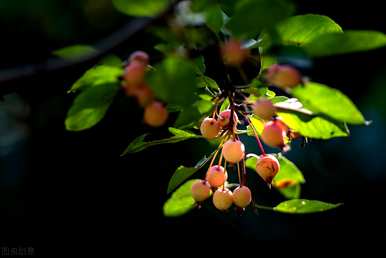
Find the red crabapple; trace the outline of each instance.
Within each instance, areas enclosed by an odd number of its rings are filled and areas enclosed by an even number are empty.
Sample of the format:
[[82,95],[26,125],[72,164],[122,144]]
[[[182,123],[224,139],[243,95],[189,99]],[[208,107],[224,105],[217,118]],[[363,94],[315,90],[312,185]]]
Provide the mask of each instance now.
[[201,133],[204,137],[208,139],[212,139],[216,137],[219,133],[221,129],[219,124],[217,120],[213,118],[207,117],[202,122],[200,128]]
[[125,68],[124,76],[124,80],[127,87],[131,88],[139,86],[144,82],[145,70],[146,66],[142,63],[137,61],[135,61],[131,63]]
[[283,89],[292,88],[296,86],[302,82],[302,78],[300,72],[296,69],[289,65],[283,65],[275,64],[268,68],[268,70],[266,76],[267,81],[272,84]]
[[163,106],[163,104],[157,101],[154,101],[145,107],[144,116],[144,122],[149,125],[154,127],[158,127],[164,125],[168,117],[168,113],[167,109]]
[[213,203],[215,207],[219,210],[223,211],[229,209],[231,206],[233,202],[233,198],[232,193],[229,189],[225,188],[226,189],[220,188],[218,188],[215,192],[213,196]]
[[222,45],[221,51],[224,62],[225,63],[232,66],[238,66],[243,63],[243,62],[249,55],[249,50],[245,48],[243,48],[241,42],[237,40],[233,39],[231,39],[226,42]]
[[224,143],[222,150],[222,154],[227,161],[231,163],[237,163],[243,159],[245,154],[245,147],[243,143],[239,140],[237,140],[231,139]]
[[233,201],[235,205],[241,208],[245,208],[246,207],[251,203],[252,199],[252,197],[250,189],[246,186],[238,186],[233,192]]
[[265,155],[261,155],[258,160],[256,164],[256,171],[259,175],[264,181],[270,184],[280,169],[280,165],[279,161],[272,155],[269,154]]
[[260,99],[256,101],[253,106],[253,113],[259,117],[264,120],[270,120],[276,113],[276,108],[270,100],[266,99]]
[[276,147],[281,148],[285,146],[285,143],[287,131],[285,130],[284,129],[282,124],[276,120],[272,121],[270,121],[266,123],[262,132],[261,137],[264,142],[265,143],[269,146],[272,147]]
[[224,168],[224,167],[217,165],[210,167],[206,175],[206,179],[210,185],[210,186],[215,187],[219,187],[223,185],[227,179],[227,174]]
[[131,62],[136,62],[134,61],[140,62],[145,65],[148,65],[149,61],[149,57],[147,53],[142,51],[135,51],[130,55],[129,60]]
[[201,202],[209,198],[212,192],[211,189],[210,185],[205,180],[202,180],[198,181],[192,185],[191,190],[193,199],[197,202]]
[[[221,127],[224,127],[228,125],[230,121],[231,114],[231,110],[229,109],[227,109],[223,111],[219,114],[218,122]],[[233,118],[234,122],[234,124],[237,124],[238,122],[238,118],[236,113],[234,112]]]

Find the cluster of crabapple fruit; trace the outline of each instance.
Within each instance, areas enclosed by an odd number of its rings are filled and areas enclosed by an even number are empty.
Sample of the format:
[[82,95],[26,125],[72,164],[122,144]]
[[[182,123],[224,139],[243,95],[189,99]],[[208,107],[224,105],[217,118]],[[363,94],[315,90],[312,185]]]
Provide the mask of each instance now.
[[[264,127],[259,137],[256,129],[249,119],[248,114],[238,109],[238,105],[232,105],[227,109],[219,113],[217,111],[218,102],[211,117],[207,117],[203,119],[200,126],[200,130],[203,137],[207,139],[221,138],[219,147],[213,156],[205,177],[205,179],[195,182],[192,186],[191,190],[193,199],[199,203],[203,202],[212,196],[213,205],[219,210],[223,211],[229,209],[233,204],[239,208],[244,209],[252,202],[252,194],[250,189],[245,185],[246,181],[245,162],[246,157],[244,144],[240,140],[237,134],[237,126],[240,122],[239,118],[237,114],[241,114],[241,119],[247,122],[253,130],[256,139],[261,152],[258,157],[255,170],[258,174],[266,183],[270,185],[280,169],[280,164],[274,154],[266,154],[260,139],[267,145],[274,148],[278,148],[284,151],[288,149],[288,142],[299,135],[292,131],[277,115],[277,109],[273,103],[268,98],[260,98],[251,104],[246,97],[242,104],[250,109],[251,113],[260,118],[264,123]],[[302,77],[298,70],[288,65],[281,65],[277,64],[269,67],[265,74],[264,78],[269,84],[280,88],[284,90],[288,90],[302,83]],[[248,50],[243,48],[240,42],[236,40],[229,40],[222,45],[221,52],[223,58],[224,64],[231,66],[238,66],[247,58],[249,54]],[[227,162],[232,168],[237,167],[239,182],[239,186],[232,191],[226,187],[226,182],[228,178]],[[217,155],[221,149],[221,153],[217,165],[213,165]],[[227,98],[232,98],[229,94]]]
[[161,126],[165,124],[168,118],[168,112],[164,105],[160,102],[155,99],[153,91],[145,81],[145,74],[149,64],[149,58],[148,54],[142,51],[134,51],[129,58],[129,63],[125,68],[122,85],[126,95],[131,97],[135,97],[139,105],[144,108],[144,122],[148,125],[153,127],[157,127]]

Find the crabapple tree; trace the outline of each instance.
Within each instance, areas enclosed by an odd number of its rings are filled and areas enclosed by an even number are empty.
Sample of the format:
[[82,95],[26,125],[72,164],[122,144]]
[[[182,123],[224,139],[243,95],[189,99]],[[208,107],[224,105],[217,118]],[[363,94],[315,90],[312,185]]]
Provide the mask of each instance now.
[[[122,93],[128,102],[134,101],[144,118],[136,123],[145,123],[143,134],[134,139],[123,152],[121,156],[132,155],[154,145],[177,143],[189,139],[208,141],[212,151],[204,154],[195,166],[180,165],[172,175],[167,190],[170,195],[164,206],[164,216],[180,216],[198,207],[230,212],[241,212],[263,208],[274,212],[295,213],[313,213],[335,208],[340,205],[320,201],[303,199],[300,195],[300,189],[305,180],[299,168],[286,157],[293,143],[312,144],[311,139],[326,140],[333,138],[349,136],[349,125],[368,125],[362,114],[351,100],[340,90],[312,80],[311,73],[314,58],[375,49],[386,45],[386,35],[375,31],[344,31],[338,24],[328,17],[321,15],[294,13],[294,3],[288,0],[209,1],[205,0],[174,1],[164,0],[151,5],[149,1],[113,0],[118,10],[132,17],[152,17],[145,30],[151,38],[152,47],[138,50],[121,57],[115,57],[115,63],[104,59],[99,62],[74,83],[69,92],[76,95],[65,122],[66,128],[72,131],[85,130],[100,122],[117,94]],[[266,207],[256,203],[256,181],[250,175],[256,172],[263,185],[283,195],[283,202]],[[150,126],[171,133],[170,137],[151,141],[147,139]]]

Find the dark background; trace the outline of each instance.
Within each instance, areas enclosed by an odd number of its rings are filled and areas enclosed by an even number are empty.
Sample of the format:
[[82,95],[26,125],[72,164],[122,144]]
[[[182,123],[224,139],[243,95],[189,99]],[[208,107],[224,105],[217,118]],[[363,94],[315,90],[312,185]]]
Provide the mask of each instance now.
[[[303,149],[297,143],[288,155],[303,171],[307,181],[302,190],[302,197],[335,203],[344,201],[344,206],[336,210],[315,215],[293,216],[261,211],[256,215],[251,210],[240,216],[229,214],[224,215],[211,210],[201,209],[179,219],[165,219],[162,214],[162,205],[167,197],[165,193],[168,179],[179,164],[191,165],[200,159],[201,148],[208,148],[205,142],[189,142],[149,149],[142,153],[120,158],[119,154],[133,138],[149,130],[141,123],[142,113],[134,101],[120,94],[102,122],[92,129],[82,132],[67,132],[64,128],[64,118],[74,96],[65,93],[78,74],[70,74],[52,84],[42,79],[31,81],[15,94],[6,95],[0,107],[0,243],[10,246],[33,246],[38,254],[54,248],[62,253],[77,247],[87,250],[104,247],[125,250],[136,246],[140,242],[153,244],[163,242],[169,246],[176,242],[199,244],[208,241],[224,242],[229,237],[235,242],[247,240],[301,240],[318,241],[350,239],[355,240],[386,240],[385,212],[383,207],[386,190],[385,152],[386,94],[386,48],[369,52],[317,59],[310,74],[313,80],[338,88],[351,97],[363,112],[366,118],[374,122],[368,127],[351,127],[351,137],[324,142],[313,141]],[[130,20],[114,10],[109,0],[46,0],[24,1],[2,0],[0,4],[0,68],[7,68],[22,64],[40,63],[50,57],[51,51],[72,44],[91,44],[108,35]],[[379,30],[386,33],[386,22],[381,1],[368,1],[360,3],[343,3],[339,6],[335,1],[299,1],[298,13],[314,13],[328,15],[345,29]],[[255,197],[260,203],[272,206],[283,200],[276,191],[270,191],[253,175],[250,184],[256,190]],[[149,34],[143,33],[132,39],[132,49],[151,49]]]

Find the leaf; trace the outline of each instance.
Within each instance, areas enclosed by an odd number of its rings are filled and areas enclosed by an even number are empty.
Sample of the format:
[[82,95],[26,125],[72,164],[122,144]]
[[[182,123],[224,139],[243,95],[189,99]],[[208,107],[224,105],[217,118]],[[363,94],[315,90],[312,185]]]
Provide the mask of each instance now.
[[345,122],[351,124],[365,124],[366,122],[362,114],[348,97],[338,90],[325,85],[312,82],[310,82],[303,86],[295,87],[292,92],[292,95],[299,99],[306,109],[307,108],[316,113],[322,113],[338,121]]
[[91,46],[87,45],[72,45],[74,46],[70,46],[66,47],[53,51],[53,54],[58,57],[65,59],[71,60],[73,59],[77,59],[83,56],[91,55],[95,54],[99,51],[98,50]]
[[277,112],[278,116],[283,120],[285,124],[289,126],[294,132],[299,132],[302,136],[317,139],[328,139],[338,137],[343,137],[348,136],[347,130],[344,124],[342,123],[333,122],[323,117],[319,116],[309,116],[301,114],[290,112]]
[[166,59],[160,64],[154,67],[156,68],[148,73],[147,81],[157,96],[162,100],[170,104],[177,105],[183,107],[187,107],[194,103],[197,97],[195,95],[195,91],[197,87],[195,71],[195,67],[190,61],[176,57],[171,57]]
[[207,87],[208,88],[216,90],[219,90],[219,87],[216,81],[209,77],[204,75],[199,77],[198,76],[197,84],[198,82],[198,87],[203,88]]
[[301,113],[307,115],[313,115],[313,112],[304,108],[303,105],[298,99],[294,98],[290,98],[282,97],[282,101],[278,101],[274,102],[276,108],[280,111],[280,110],[289,111],[293,111]]
[[123,69],[120,67],[115,67],[108,65],[100,65],[95,67],[94,67],[89,70],[79,79],[74,83],[69,92],[74,92],[78,90],[98,85],[110,84],[114,83],[115,84],[119,82],[119,78],[123,73]]
[[176,143],[190,139],[197,138],[201,138],[201,136],[185,131],[175,128],[169,128],[169,130],[174,136],[167,138],[158,140],[150,141],[145,141],[145,139],[146,135],[142,135],[134,139],[128,146],[121,155],[122,156],[126,155],[126,154],[139,152],[144,150],[150,147],[163,144],[167,144]]
[[274,181],[279,181],[285,179],[287,180],[290,179],[297,183],[304,183],[305,181],[304,177],[301,171],[297,168],[295,164],[282,155],[279,155],[278,160],[280,164],[280,169],[277,175],[275,176]]
[[374,31],[346,31],[343,33],[333,33],[325,34],[304,45],[307,52],[312,56],[316,57],[350,53],[370,50],[386,46],[386,35],[380,32]]
[[[259,136],[262,132],[264,128],[264,121],[257,117],[258,116],[252,115],[248,117],[249,118],[252,124],[256,130]],[[253,129],[249,124],[247,127],[247,135],[252,136],[254,136],[255,135]]]
[[191,106],[187,107],[186,107],[180,112],[174,125],[176,127],[187,126],[185,125],[192,124],[197,124],[197,122],[201,119],[203,115],[207,113],[213,108],[213,103],[210,101],[201,99],[197,101]]
[[310,42],[316,38],[327,33],[341,33],[343,32],[341,27],[331,19],[327,16],[311,14],[304,15],[300,15],[291,17],[287,19],[280,23],[277,27],[277,31],[281,39],[284,44],[291,44],[302,45]]
[[289,1],[283,0],[243,0],[237,2],[236,9],[234,14],[226,25],[227,28],[236,36],[242,38],[254,37],[264,29],[272,27],[276,25],[280,21],[288,17],[294,11],[294,7]]
[[207,157],[205,156],[193,167],[191,167],[179,166],[175,172],[170,180],[168,186],[167,191],[168,195],[170,193],[183,182],[195,173],[205,165],[213,156],[215,152],[212,153],[212,154]]
[[301,193],[301,185],[299,184],[294,184],[296,185],[291,185],[287,187],[282,189],[278,189],[278,190],[285,198],[290,199],[298,199],[300,197]]
[[211,30],[216,33],[218,33],[221,29],[222,28],[224,23],[223,14],[220,6],[218,5],[212,5],[206,9],[204,14],[205,16],[206,23]]
[[120,83],[108,83],[97,85],[87,88],[83,91],[76,97],[74,102],[68,112],[65,122],[66,129],[70,131],[79,131],[87,129],[93,126],[99,122],[104,116],[106,112],[113,100],[120,86]]
[[343,204],[333,204],[319,201],[315,200],[297,199],[292,199],[294,200],[289,200],[281,203],[273,208],[275,212],[276,211],[284,213],[299,214],[313,213],[326,211],[332,209],[336,208],[342,205]]
[[194,183],[197,182],[197,179],[193,179],[188,181],[178,188],[172,195],[165,203],[163,207],[163,212],[166,217],[175,217],[180,216],[185,214],[191,210],[196,206],[194,199],[192,197],[191,192],[191,188]]
[[160,13],[165,10],[168,5],[170,1],[168,0],[139,0],[141,1],[135,0],[113,0],[113,3],[116,8],[121,12],[131,16],[154,16]]

